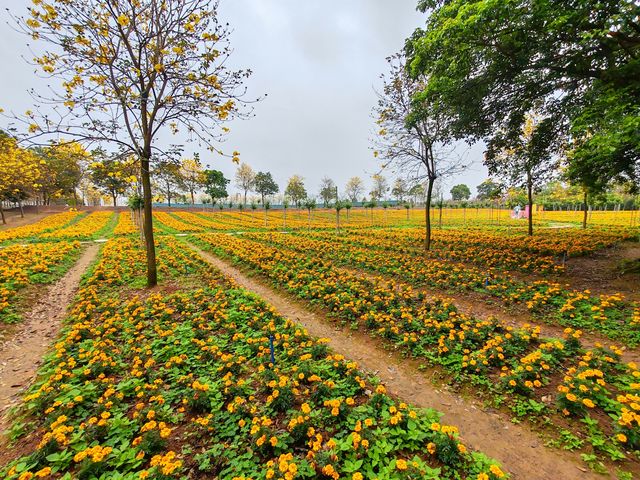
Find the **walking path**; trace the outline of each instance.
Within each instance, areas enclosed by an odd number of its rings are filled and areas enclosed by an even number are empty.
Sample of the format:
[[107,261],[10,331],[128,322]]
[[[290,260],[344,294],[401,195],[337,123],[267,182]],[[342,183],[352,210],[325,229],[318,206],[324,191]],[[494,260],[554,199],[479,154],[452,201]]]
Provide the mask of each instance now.
[[45,289],[29,312],[23,315],[23,320],[9,338],[0,344],[0,433],[10,426],[5,416],[8,409],[19,403],[21,393],[33,380],[44,355],[57,335],[67,311],[67,307],[72,301],[78,289],[80,278],[97,255],[100,245],[94,244],[88,246],[74,266],[59,280]]

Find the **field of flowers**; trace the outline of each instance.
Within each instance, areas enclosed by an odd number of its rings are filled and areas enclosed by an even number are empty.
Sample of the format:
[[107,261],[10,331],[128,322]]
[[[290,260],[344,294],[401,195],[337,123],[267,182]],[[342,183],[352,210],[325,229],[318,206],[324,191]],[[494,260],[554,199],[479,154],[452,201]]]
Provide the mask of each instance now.
[[39,236],[40,239],[49,240],[65,239],[84,240],[95,239],[110,232],[113,228],[117,219],[117,215],[112,212],[104,211],[106,212],[94,212],[87,215],[76,222],[62,229],[57,229]]
[[[540,279],[533,281],[524,281],[492,265],[493,259],[498,258],[499,267],[509,263],[518,264],[516,253],[509,260],[509,252],[502,250],[503,255],[479,252],[474,262],[487,264],[485,268],[476,265],[438,259],[439,246],[435,248],[432,255],[437,256],[424,263],[424,252],[418,247],[402,249],[404,229],[393,234],[382,233],[382,235],[394,235],[396,239],[381,247],[377,242],[380,237],[378,232],[366,236],[356,235],[345,237],[323,236],[317,233],[288,234],[276,233],[246,233],[243,237],[257,242],[287,258],[292,262],[299,262],[307,256],[324,260],[327,264],[356,268],[393,277],[418,287],[427,286],[453,292],[479,292],[502,301],[505,305],[521,304],[542,320],[563,326],[595,331],[633,346],[640,344],[640,327],[633,319],[633,306],[626,302],[621,294],[592,295],[587,291],[576,291],[555,281]],[[473,246],[460,242],[458,248],[461,256],[473,251]],[[541,264],[554,265],[553,271],[560,271],[552,258]],[[484,250],[489,251],[492,247],[486,246]],[[449,230],[442,233],[449,236]],[[527,270],[523,267],[516,269]]]
[[44,233],[59,229],[83,216],[82,213],[70,211],[47,216],[41,220],[32,224],[10,229],[4,231],[0,231],[0,243],[23,239],[32,238]]
[[18,308],[20,303],[18,298],[21,291],[27,287],[49,283],[63,274],[73,263],[77,257],[80,250],[80,244],[76,242],[69,243],[46,244],[38,243],[24,245],[11,245],[0,249],[0,323],[11,323],[19,320]]
[[[534,413],[557,417],[571,435],[579,435],[585,422],[590,422],[589,448],[614,460],[625,459],[624,449],[640,449],[640,396],[640,372],[635,364],[626,364],[620,360],[621,349],[613,345],[584,348],[580,345],[581,330],[566,328],[564,338],[539,338],[539,328],[529,325],[515,328],[502,323],[497,318],[479,319],[460,313],[449,299],[436,297],[428,298],[415,292],[411,285],[382,279],[372,280],[336,268],[331,261],[323,259],[312,246],[304,243],[300,251],[277,248],[239,236],[208,234],[194,240],[202,247],[246,266],[272,280],[276,286],[327,310],[338,319],[381,339],[430,365],[438,365],[446,370],[452,382],[471,382],[490,393],[499,404],[505,401],[517,417]],[[287,241],[297,242],[297,237],[286,236]],[[277,238],[276,233],[264,238]],[[261,234],[247,234],[254,238]],[[300,254],[304,249],[309,255]]]
[[[424,253],[419,211],[392,208],[341,212],[341,230],[336,229],[335,211],[291,209],[284,211],[154,211],[160,285],[151,291],[145,288],[145,253],[131,212],[61,213],[32,224],[0,233],[0,316],[3,322],[19,322],[24,294],[61,277],[80,255],[83,243],[106,237],[97,260],[86,273],[62,330],[22,403],[13,410],[9,438],[15,443],[0,470],[1,478],[122,479],[221,478],[238,479],[408,479],[413,478],[493,480],[507,477],[507,469],[464,444],[464,431],[442,424],[437,410],[416,408],[391,395],[353,361],[328,349],[327,340],[311,338],[301,325],[281,316],[267,301],[246,291],[191,250],[190,243],[300,301],[339,325],[370,336],[383,347],[414,359],[438,385],[461,391],[542,435],[547,446],[576,451],[591,468],[640,472],[640,368],[630,358],[640,358],[640,306],[618,293],[575,289],[566,282],[565,262],[639,239],[637,229],[601,216],[602,224],[585,230],[569,228],[539,229],[533,237],[526,236],[521,222],[499,217],[491,209],[443,212],[452,221],[434,230],[432,251]],[[456,298],[467,295],[483,303],[527,313],[528,323],[461,310]],[[541,323],[554,325],[553,336],[541,335]]]
[[[40,371],[40,380],[27,393],[12,432],[15,438],[29,438],[29,449],[3,469],[3,478],[25,480],[53,475],[57,478],[191,478],[195,476],[242,479],[301,478],[448,478],[499,479],[507,476],[497,464],[478,452],[471,452],[462,442],[455,427],[441,424],[437,411],[416,409],[388,396],[384,387],[364,377],[355,364],[330,351],[322,340],[314,340],[297,324],[280,316],[263,301],[241,289],[217,271],[189,255],[187,248],[171,237],[158,242],[165,289],[149,295],[121,288],[135,282],[141,249],[132,239],[111,240],[105,245],[100,258],[86,278],[60,338]],[[191,280],[206,287],[193,290]]]

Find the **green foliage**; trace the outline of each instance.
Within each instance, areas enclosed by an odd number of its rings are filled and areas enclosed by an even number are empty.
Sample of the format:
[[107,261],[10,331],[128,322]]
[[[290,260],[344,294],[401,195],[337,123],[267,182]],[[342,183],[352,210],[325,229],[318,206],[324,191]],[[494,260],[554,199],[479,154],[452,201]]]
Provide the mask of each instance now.
[[490,151],[500,144],[515,144],[525,122],[525,114],[536,111],[549,122],[550,148],[557,152],[564,151],[565,139],[571,134],[570,156],[570,174],[575,181],[599,188],[610,179],[630,181],[638,185],[640,145],[638,106],[640,102],[640,28],[637,2],[612,0],[603,2],[598,0],[528,2],[523,0],[494,1],[490,0],[421,0],[418,9],[430,12],[426,27],[417,30],[406,44],[412,75],[429,79],[421,95],[416,97],[417,103],[434,102],[445,110],[450,121],[449,130],[453,138],[486,139]]
[[459,184],[452,187],[450,192],[452,196],[452,200],[457,201],[467,200],[471,197],[471,192],[468,186],[464,184]]

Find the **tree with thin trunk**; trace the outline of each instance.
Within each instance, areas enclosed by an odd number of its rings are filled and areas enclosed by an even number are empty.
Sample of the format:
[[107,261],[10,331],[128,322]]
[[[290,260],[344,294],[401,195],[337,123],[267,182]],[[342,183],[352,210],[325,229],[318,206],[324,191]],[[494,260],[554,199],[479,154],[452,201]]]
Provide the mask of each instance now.
[[192,158],[182,159],[180,166],[180,174],[183,185],[186,191],[190,194],[191,204],[195,205],[195,193],[204,187],[206,183],[206,175],[202,167],[198,153]]
[[301,176],[297,175],[293,175],[289,180],[285,191],[285,195],[289,197],[294,204],[295,204],[299,209],[304,199],[307,198],[307,193],[304,184],[304,180]]
[[102,193],[111,197],[114,207],[117,207],[117,198],[125,193],[132,180],[129,175],[133,161],[120,155],[107,156],[102,152],[94,154],[94,161],[89,165],[90,173],[90,178],[93,183]]
[[176,197],[184,188],[183,178],[180,171],[181,167],[179,162],[166,159],[161,161],[156,162],[155,166],[152,172],[152,177],[159,190],[160,190],[167,201],[169,208],[171,205],[171,199]]
[[330,178],[325,176],[321,179],[319,195],[323,202],[323,206],[328,209],[332,200],[337,200],[336,193],[337,195],[337,188],[335,182]]
[[388,182],[384,176],[380,174],[375,174],[371,177],[373,182],[372,187],[370,194],[372,201],[379,202],[386,198],[386,195],[389,189]]
[[243,199],[243,203],[246,208],[247,202],[247,196],[248,192],[253,191],[255,183],[255,179],[256,175],[252,168],[246,163],[242,163],[237,170],[235,175],[235,179],[236,185],[239,189],[243,191],[244,195]]
[[490,174],[500,176],[508,180],[513,186],[525,188],[527,196],[528,214],[528,235],[533,235],[533,194],[542,187],[545,182],[552,178],[557,172],[558,161],[552,154],[551,150],[555,140],[555,133],[549,120],[532,114],[528,114],[520,136],[515,141],[511,135],[501,136],[497,133],[485,156],[485,162]]
[[266,198],[279,192],[279,187],[273,178],[271,172],[259,172],[255,175],[254,182],[254,188],[256,193],[260,194],[261,198],[261,204],[266,205]]
[[316,200],[312,198],[307,198],[304,203],[304,207],[308,210],[308,227],[309,231],[311,229],[312,213],[312,212],[317,206]]
[[[218,19],[219,2],[215,0],[148,0],[130,1],[108,0],[51,0],[33,3],[27,16],[13,17],[25,33],[51,47],[36,59],[38,66],[48,75],[61,81],[60,91],[48,87],[50,96],[34,95],[39,105],[17,118],[27,124],[32,141],[58,135],[87,142],[116,144],[137,157],[144,199],[144,228],[147,258],[147,285],[157,285],[157,272],[152,217],[152,191],[150,175],[152,159],[164,153],[164,145],[157,140],[167,130],[174,134],[184,133],[185,140],[196,142],[212,151],[222,152],[216,146],[225,132],[221,125],[234,118],[247,117],[244,82],[251,72],[230,70],[227,61],[232,52],[229,42],[230,27]],[[240,161],[235,151],[231,156],[235,162]]]
[[431,248],[431,224],[430,213],[434,184],[437,179],[459,172],[464,166],[462,160],[448,145],[447,119],[441,113],[436,105],[420,98],[418,94],[424,89],[425,81],[421,77],[413,78],[408,74],[404,55],[398,54],[387,59],[391,70],[388,76],[383,75],[383,91],[378,93],[378,103],[374,110],[379,130],[374,141],[374,157],[380,157],[399,174],[409,179],[412,184],[426,182],[425,209],[425,251]]
[[364,185],[362,180],[359,176],[355,176],[349,179],[345,187],[345,194],[349,200],[353,203],[358,202],[358,200],[364,192]]

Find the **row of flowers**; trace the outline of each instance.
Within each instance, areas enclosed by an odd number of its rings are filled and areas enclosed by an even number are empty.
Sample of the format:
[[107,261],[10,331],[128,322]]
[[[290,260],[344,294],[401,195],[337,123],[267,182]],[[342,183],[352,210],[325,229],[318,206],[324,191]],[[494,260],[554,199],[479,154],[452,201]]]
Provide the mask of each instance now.
[[117,215],[112,212],[105,211],[103,212],[94,212],[82,218],[78,221],[64,228],[59,229],[40,235],[39,239],[63,239],[86,240],[96,238],[101,235],[107,234],[114,224]]
[[[302,298],[329,310],[342,321],[356,322],[359,328],[405,349],[413,355],[427,362],[441,365],[450,372],[452,380],[478,379],[480,384],[489,385],[496,395],[505,396],[514,402],[524,398],[541,402],[548,414],[564,414],[565,407],[563,393],[559,391],[554,404],[541,398],[548,396],[548,388],[580,365],[580,355],[607,356],[613,366],[608,372],[608,383],[616,386],[608,396],[607,412],[614,416],[613,420],[602,417],[601,430],[609,432],[608,443],[624,448],[628,445],[617,434],[622,434],[632,442],[632,448],[640,448],[636,440],[640,425],[619,423],[629,404],[621,401],[618,395],[636,395],[640,388],[637,379],[640,375],[636,365],[620,363],[621,350],[613,345],[586,350],[581,347],[579,340],[581,332],[568,328],[563,339],[539,339],[539,327],[513,328],[494,318],[484,320],[468,316],[458,311],[449,299],[418,296],[410,285],[378,279],[372,280],[334,268],[332,264],[317,257],[307,257],[285,249],[271,247],[242,237],[208,233],[194,240],[206,249],[235,260],[270,278],[279,286]],[[580,432],[580,422],[571,422],[574,432]],[[568,411],[582,417],[586,412]]]
[[640,326],[633,321],[633,306],[626,302],[621,294],[594,296],[589,290],[581,291],[573,290],[556,282],[544,280],[526,282],[490,269],[482,270],[476,267],[435,260],[424,262],[420,256],[401,251],[372,249],[351,244],[345,244],[333,238],[317,238],[315,234],[289,235],[274,233],[246,233],[245,237],[301,255],[309,255],[346,267],[354,267],[381,274],[393,276],[413,285],[435,287],[444,291],[479,292],[499,299],[507,305],[521,304],[538,317],[546,322],[557,323],[563,326],[598,332],[632,346],[640,344]]
[[62,275],[73,263],[80,251],[80,244],[76,242],[62,242],[58,243],[50,243],[19,245],[11,245],[0,249],[0,323],[10,323],[20,320],[18,294],[27,286],[38,285],[48,283]]
[[75,211],[70,211],[56,214],[49,215],[38,221],[32,224],[22,226],[5,230],[0,232],[0,242],[5,242],[36,237],[41,234],[62,228],[82,215],[82,214]]
[[[300,325],[280,316],[260,299],[242,290],[216,270],[198,260],[175,238],[163,238],[158,248],[164,281],[160,292],[137,296],[135,290],[121,290],[122,284],[135,285],[141,276],[133,270],[123,270],[123,265],[138,265],[141,249],[123,238],[108,241],[79,293],[59,340],[40,371],[39,381],[28,391],[16,422],[16,436],[30,436],[35,442],[1,471],[3,478],[25,480],[36,478],[193,478],[198,477],[251,479],[344,478],[356,480],[379,477],[393,479],[426,478],[494,480],[507,477],[502,468],[479,452],[471,452],[460,439],[456,428],[441,424],[437,411],[417,409],[391,398],[382,385],[368,382],[355,364],[329,350],[325,341],[311,338]],[[191,286],[195,280],[204,287],[194,291]]]

